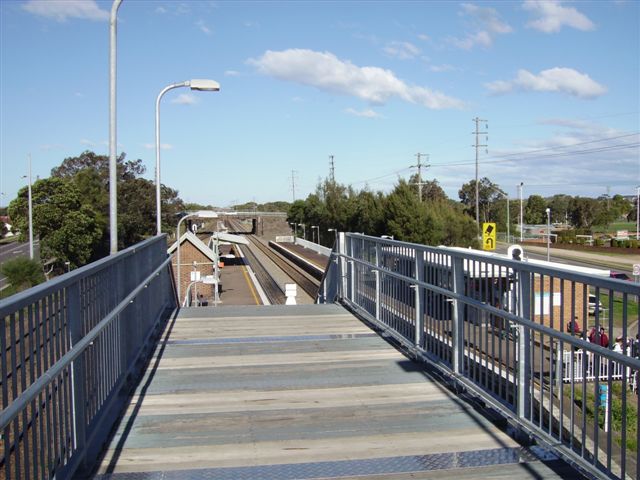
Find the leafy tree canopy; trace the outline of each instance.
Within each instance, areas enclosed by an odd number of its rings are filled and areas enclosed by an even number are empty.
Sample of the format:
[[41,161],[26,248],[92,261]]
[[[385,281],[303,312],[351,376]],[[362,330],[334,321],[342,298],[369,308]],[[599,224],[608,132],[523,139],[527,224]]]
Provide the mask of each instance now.
[[39,263],[26,257],[18,257],[5,262],[0,270],[3,275],[7,277],[7,280],[10,286],[7,290],[12,294],[26,289],[41,283],[45,280],[43,272]]

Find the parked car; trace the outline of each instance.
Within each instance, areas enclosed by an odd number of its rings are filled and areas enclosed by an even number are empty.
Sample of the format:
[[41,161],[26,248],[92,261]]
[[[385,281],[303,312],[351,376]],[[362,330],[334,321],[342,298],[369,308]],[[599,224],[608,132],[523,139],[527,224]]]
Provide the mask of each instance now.
[[600,311],[604,308],[602,304],[596,296],[592,294],[588,294],[588,313],[591,315],[595,315],[596,311]]
[[612,272],[614,271],[610,272],[610,277],[622,280],[633,281],[633,279],[629,274],[622,272]]

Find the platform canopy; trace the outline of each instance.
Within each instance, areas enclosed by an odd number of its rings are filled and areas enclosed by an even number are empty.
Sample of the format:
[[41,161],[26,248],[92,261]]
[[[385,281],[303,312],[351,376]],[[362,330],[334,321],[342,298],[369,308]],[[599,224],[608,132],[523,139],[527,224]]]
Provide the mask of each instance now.
[[231,234],[223,232],[215,232],[211,235],[213,240],[217,239],[218,241],[231,244],[235,244],[248,245],[249,243],[244,236],[237,235]]

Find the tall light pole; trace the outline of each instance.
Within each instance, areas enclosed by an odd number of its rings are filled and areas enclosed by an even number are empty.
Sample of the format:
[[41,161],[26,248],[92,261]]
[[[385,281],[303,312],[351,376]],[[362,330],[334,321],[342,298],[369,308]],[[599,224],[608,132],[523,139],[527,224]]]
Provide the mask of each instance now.
[[640,186],[637,187],[636,209],[636,240],[640,241]]
[[306,239],[306,225],[304,224],[300,224],[301,228],[302,226],[303,234],[303,239],[307,240]]
[[33,233],[32,196],[32,185],[31,162],[31,156],[29,153],[28,158],[28,175],[22,177],[28,179],[28,219],[29,241],[29,255],[31,260],[35,259],[34,258]]
[[109,207],[110,229],[110,254],[117,254],[118,246],[117,223],[117,164],[116,151],[117,147],[116,132],[116,81],[117,29],[117,12],[122,0],[114,0],[112,5],[110,17],[110,105],[109,109],[110,113],[109,130]]
[[551,211],[550,208],[546,208],[547,224],[547,262],[551,261],[550,260],[550,215]]
[[194,217],[207,218],[216,218],[217,216],[216,212],[208,210],[195,211],[197,212],[190,213],[182,217],[178,222],[176,230],[177,254],[177,277],[176,286],[179,304],[181,304],[181,269],[180,260],[181,262],[180,253],[180,226],[183,221],[188,218]]
[[330,232],[334,232],[335,237],[335,241],[337,244],[338,234],[338,230],[335,228],[328,228],[327,231]]
[[312,240],[313,238],[313,231],[314,229],[318,232],[317,233],[315,237],[316,244],[317,242],[319,245],[320,241],[319,226],[311,226],[312,232]]
[[172,84],[161,90],[156,99],[155,112],[156,169],[155,175],[156,191],[156,213],[157,235],[161,235],[161,194],[160,171],[160,101],[164,94],[170,90],[183,87],[188,87],[192,90],[203,91],[220,91],[220,85],[216,81],[204,79],[194,79]]
[[523,234],[523,224],[524,226],[523,217],[523,182],[521,182],[518,186],[519,190],[520,204],[520,242],[522,242],[524,237]]

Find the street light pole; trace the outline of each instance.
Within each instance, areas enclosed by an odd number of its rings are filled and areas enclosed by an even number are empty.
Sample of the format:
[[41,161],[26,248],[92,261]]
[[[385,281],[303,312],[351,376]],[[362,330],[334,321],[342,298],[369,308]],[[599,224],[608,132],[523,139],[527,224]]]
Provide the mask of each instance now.
[[311,226],[312,230],[312,241],[314,237],[313,232],[314,228],[315,229],[317,233],[315,237],[315,241],[318,245],[320,243],[319,226]]
[[31,156],[29,153],[28,160],[28,204],[29,238],[29,251],[30,259],[33,260],[34,258],[33,233],[33,220],[32,193],[32,177],[31,160]]
[[523,234],[523,224],[524,226],[523,217],[523,182],[521,182],[518,187],[519,188],[520,206],[520,242],[522,242],[524,237]]
[[303,235],[303,239],[307,240],[306,239],[306,225],[304,224],[300,224],[301,227],[302,225]]
[[636,210],[636,240],[640,242],[640,186],[638,186],[637,189]]
[[546,208],[547,222],[547,262],[551,261],[550,260],[550,215],[551,211],[550,208]]
[[117,34],[117,12],[122,0],[114,0],[112,5],[110,17],[110,103],[109,112],[110,110],[109,132],[109,207],[110,229],[110,254],[117,254],[118,246],[117,223],[117,166],[116,151],[117,147],[116,134],[116,76]]
[[509,195],[505,193],[507,206],[507,244],[511,243],[510,242],[510,202]]
[[203,210],[191,213],[190,213],[182,217],[178,222],[176,230],[177,254],[177,276],[176,287],[179,305],[181,302],[181,271],[180,260],[181,262],[180,253],[180,226],[183,221],[188,218],[194,217],[207,218],[215,218],[218,216],[215,212],[206,210]]
[[193,79],[187,81],[171,84],[161,90],[156,99],[155,114],[156,169],[155,175],[156,191],[156,213],[157,235],[161,235],[161,193],[160,170],[160,101],[164,94],[170,90],[183,87],[188,87],[192,90],[207,91],[220,91],[220,86],[217,82],[210,80]]

